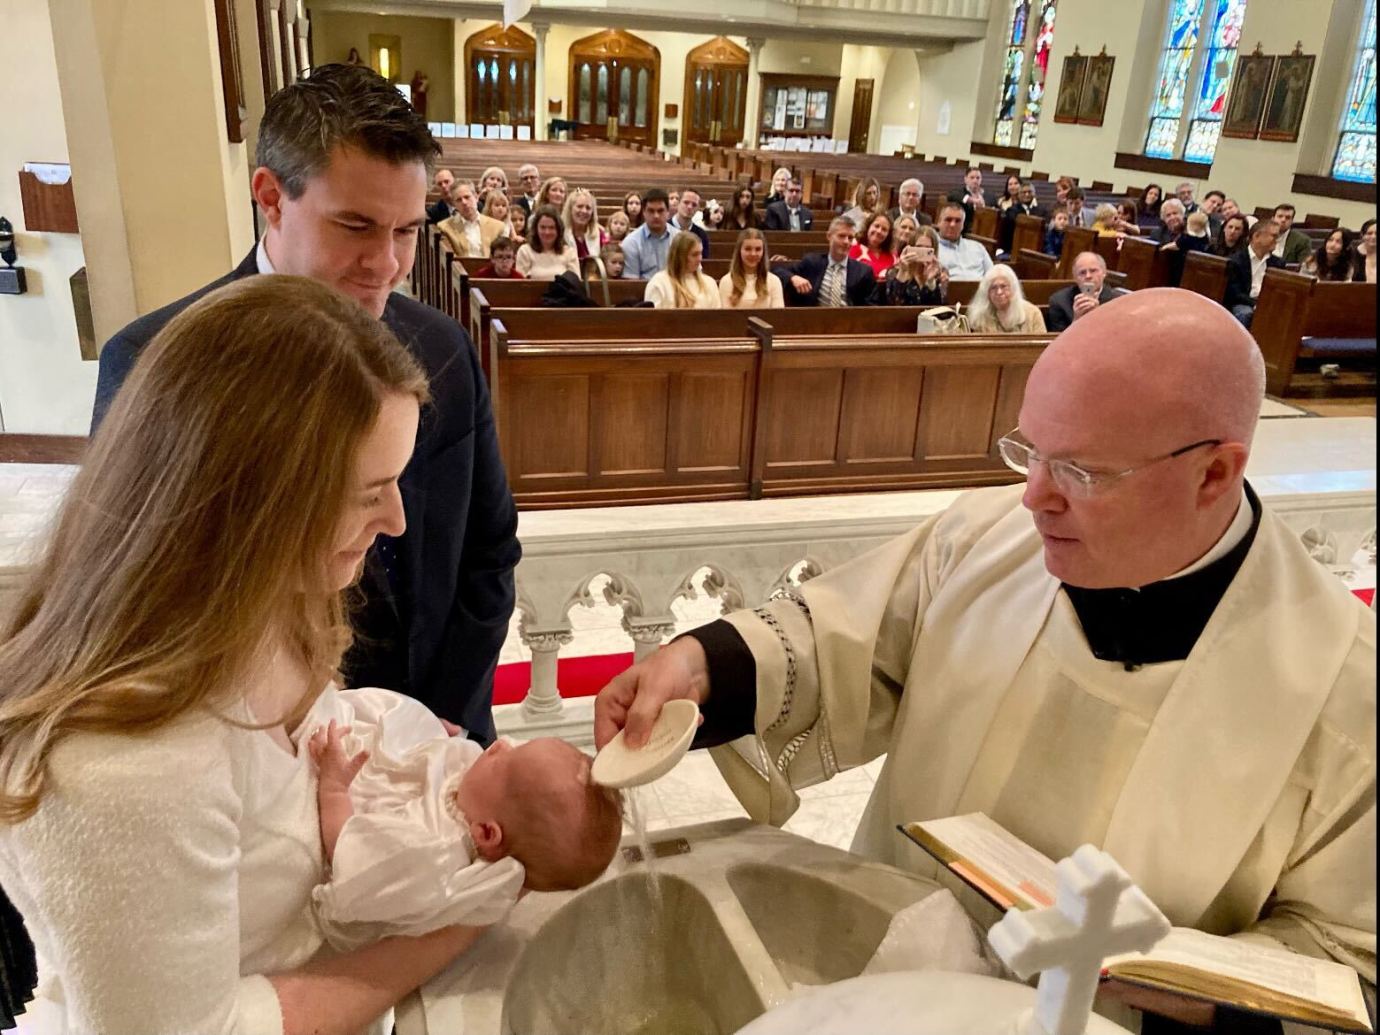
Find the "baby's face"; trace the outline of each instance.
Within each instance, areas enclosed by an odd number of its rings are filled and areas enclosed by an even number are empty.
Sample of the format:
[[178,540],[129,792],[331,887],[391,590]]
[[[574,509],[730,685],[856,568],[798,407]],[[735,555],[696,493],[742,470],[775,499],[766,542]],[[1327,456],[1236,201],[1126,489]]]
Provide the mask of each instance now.
[[[524,786],[530,790],[534,783],[550,794],[578,796],[588,784],[591,759],[577,748],[558,738],[539,738],[517,744],[508,740],[496,740],[462,777],[457,793],[457,804],[470,822],[501,821],[511,812],[506,806],[512,799],[513,789],[516,785],[515,774],[525,775]],[[572,811],[572,822],[579,814]]]

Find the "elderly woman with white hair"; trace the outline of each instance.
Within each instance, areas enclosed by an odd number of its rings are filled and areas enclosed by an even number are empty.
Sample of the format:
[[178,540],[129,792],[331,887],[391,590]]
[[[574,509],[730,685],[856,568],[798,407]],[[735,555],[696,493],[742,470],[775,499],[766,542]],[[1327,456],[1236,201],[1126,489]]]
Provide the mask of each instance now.
[[785,202],[787,187],[793,175],[790,169],[786,167],[779,167],[773,173],[770,185],[770,192],[764,200],[764,205],[779,201]]
[[1019,280],[1012,268],[1005,264],[995,264],[982,278],[978,284],[967,314],[971,332],[981,334],[1038,334],[1047,332],[1041,309],[1024,298]]

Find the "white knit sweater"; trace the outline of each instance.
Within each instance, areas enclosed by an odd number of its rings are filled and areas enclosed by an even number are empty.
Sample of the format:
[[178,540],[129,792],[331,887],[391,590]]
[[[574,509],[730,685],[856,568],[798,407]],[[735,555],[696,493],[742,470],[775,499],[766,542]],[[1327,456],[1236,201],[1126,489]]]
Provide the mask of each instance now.
[[323,876],[317,803],[308,763],[284,752],[264,731],[244,730],[205,714],[143,736],[80,734],[66,739],[52,752],[49,788],[33,818],[14,826],[0,826],[0,882],[21,913],[38,951],[40,974],[38,997],[21,1020],[21,1030],[49,1035],[280,1035],[283,1025],[276,995],[265,974],[298,966],[314,955],[322,943],[309,918],[311,889]]

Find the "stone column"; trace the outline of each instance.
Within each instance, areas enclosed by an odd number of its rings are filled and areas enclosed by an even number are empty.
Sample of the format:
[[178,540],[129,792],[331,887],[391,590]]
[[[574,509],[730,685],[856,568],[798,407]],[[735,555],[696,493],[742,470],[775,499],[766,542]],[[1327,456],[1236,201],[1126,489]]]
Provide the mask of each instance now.
[[536,630],[520,627],[520,638],[532,652],[530,686],[522,705],[522,715],[528,720],[550,719],[561,714],[564,708],[557,683],[557,665],[560,648],[574,639],[569,625],[562,627]]
[[550,23],[533,22],[532,26],[535,39],[534,98],[534,140],[546,140],[549,116],[547,108],[548,94],[546,79],[546,44]]
[[766,39],[755,37],[748,37],[746,41],[750,56],[748,73],[744,135],[744,147],[755,148],[758,143],[760,117],[758,109],[760,105],[761,89],[759,70],[761,51]]
[[624,617],[623,626],[635,643],[634,662],[641,661],[656,650],[665,638],[673,634],[675,627],[674,618],[671,614],[653,617]]

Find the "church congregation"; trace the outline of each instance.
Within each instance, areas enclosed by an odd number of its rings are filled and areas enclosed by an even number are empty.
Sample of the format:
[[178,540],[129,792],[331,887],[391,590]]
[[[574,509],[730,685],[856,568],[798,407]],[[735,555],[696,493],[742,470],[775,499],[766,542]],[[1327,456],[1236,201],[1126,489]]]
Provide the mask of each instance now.
[[[21,233],[0,218],[0,269],[63,255],[49,191],[65,187],[83,274],[83,394],[0,357],[0,1030],[26,1035],[429,1035],[784,1032],[772,1012],[877,977],[962,972],[1029,996],[1026,1035],[1057,1035],[1045,1008],[1072,973],[1056,953],[1036,993],[983,944],[1006,903],[1003,883],[900,832],[945,817],[984,817],[1074,878],[1083,845],[1099,848],[1163,922],[1356,987],[1356,1033],[1376,1024],[1376,615],[1349,580],[1374,540],[1374,469],[1318,478],[1263,466],[1280,426],[1375,425],[1375,0],[1125,0],[895,0],[804,0],[747,15],[728,0],[674,15],[569,1],[355,8],[341,0],[212,3],[156,16],[197,44],[211,157],[166,175],[171,199],[198,168],[216,175],[211,231],[154,240],[133,154],[154,132],[116,65],[141,53],[95,1],[17,0],[48,64],[22,69],[53,88],[55,120],[71,180],[24,179]],[[1308,1013],[1108,977],[1095,960],[1086,1033],[1309,1035]],[[697,791],[674,777],[631,790],[598,770],[621,751],[657,757],[684,702],[695,703],[680,741],[745,815],[647,836],[647,803]],[[70,483],[10,568],[4,537],[9,462],[70,467]],[[635,645],[576,698],[559,652],[602,595]],[[830,794],[847,803],[850,843],[820,863],[787,824]],[[535,517],[561,516],[619,553],[591,576],[559,542],[528,556]],[[656,541],[673,514],[708,525],[738,507],[704,571]],[[855,515],[837,534],[761,508],[784,501]],[[1321,510],[1366,510],[1370,538],[1341,549]],[[885,500],[904,493],[935,499],[920,522],[888,524]],[[678,626],[672,605],[703,590],[718,617]],[[19,298],[51,304],[59,272],[46,265]],[[46,425],[20,402],[28,392],[77,417]],[[497,687],[516,664],[527,695],[507,704]],[[897,1035],[933,1035],[926,1001]],[[1086,926],[1064,885],[1045,905]],[[803,547],[774,553],[793,519]]]

